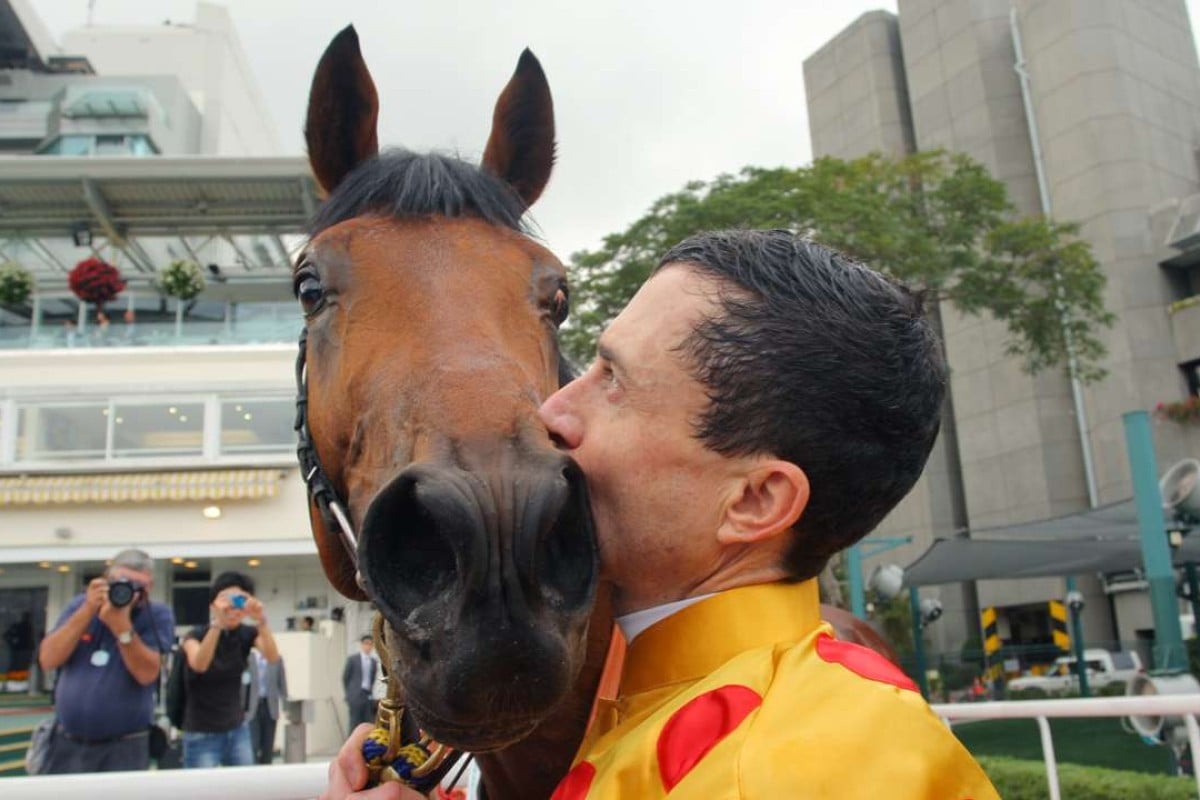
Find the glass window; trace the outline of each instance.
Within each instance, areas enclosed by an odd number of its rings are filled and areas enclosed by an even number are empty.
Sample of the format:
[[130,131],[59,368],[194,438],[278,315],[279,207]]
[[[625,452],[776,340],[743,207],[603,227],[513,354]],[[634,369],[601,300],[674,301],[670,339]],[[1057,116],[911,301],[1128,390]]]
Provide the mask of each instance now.
[[1112,652],[1113,665],[1115,669],[1136,669],[1136,664],[1134,663],[1133,656],[1128,652],[1122,651]]
[[65,135],[59,137],[42,150],[42,154],[64,156],[89,156],[93,154],[94,146],[94,137],[87,135]]
[[224,400],[221,404],[221,427],[220,448],[222,453],[240,453],[273,452],[293,448],[295,444],[293,425],[295,410],[294,400],[287,398],[240,400]]
[[192,344],[217,344],[222,341],[225,331],[226,302],[214,301],[200,297],[187,302],[184,308],[184,315],[182,333],[184,340]]
[[17,458],[24,461],[54,459],[101,459],[105,456],[108,421],[110,409],[106,402],[64,405],[21,405],[18,412],[18,431]]
[[247,342],[270,342],[293,341],[298,335],[302,322],[295,300],[289,299],[282,301],[260,302],[240,302],[232,304],[231,312],[232,329],[238,341]]
[[61,112],[66,118],[147,118],[148,93],[146,89],[134,88],[98,87],[72,91],[68,89],[68,100]]
[[23,307],[0,307],[0,347],[12,347],[27,344],[32,330],[31,323],[32,309],[27,305]]
[[157,150],[147,135],[132,135],[127,137],[127,143],[130,154],[137,156],[151,156],[157,154]]
[[113,458],[125,458],[202,455],[203,450],[203,404],[199,402],[179,402],[162,401],[155,403],[139,404],[120,402],[114,403],[113,446]]
[[1194,395],[1200,395],[1200,360],[1189,362],[1180,365],[1180,369],[1183,371],[1187,385],[1189,394]]
[[[259,456],[272,459],[294,450],[294,398],[271,393],[254,396],[166,396],[8,402],[0,402],[0,412],[13,411],[11,420],[0,413],[0,461],[17,464],[43,461],[129,463],[148,458],[179,459],[208,462],[213,456],[222,456],[225,463]],[[206,451],[205,442],[219,442],[219,454]]]

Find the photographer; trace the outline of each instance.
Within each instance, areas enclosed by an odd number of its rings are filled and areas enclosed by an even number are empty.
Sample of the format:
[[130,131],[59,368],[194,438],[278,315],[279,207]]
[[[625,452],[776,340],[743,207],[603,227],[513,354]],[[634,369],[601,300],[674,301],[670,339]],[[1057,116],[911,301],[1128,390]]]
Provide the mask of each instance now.
[[[248,576],[232,571],[218,575],[210,590],[210,622],[208,626],[198,626],[188,633],[182,644],[189,665],[184,676],[186,697],[183,725],[184,768],[252,765],[254,758],[246,715],[249,684],[248,660],[251,649],[256,646],[269,664],[277,662],[280,657],[262,603],[253,595],[254,583]],[[245,620],[254,621],[255,627],[242,625]]]
[[59,669],[55,691],[57,723],[47,763],[47,772],[55,774],[148,769],[149,763],[148,729],[153,717],[155,683],[159,675],[160,653],[173,643],[173,615],[166,605],[148,600],[153,581],[153,561],[145,552],[131,548],[117,554],[103,576],[91,580],[85,592],[72,599],[40,646],[39,663],[43,670]]

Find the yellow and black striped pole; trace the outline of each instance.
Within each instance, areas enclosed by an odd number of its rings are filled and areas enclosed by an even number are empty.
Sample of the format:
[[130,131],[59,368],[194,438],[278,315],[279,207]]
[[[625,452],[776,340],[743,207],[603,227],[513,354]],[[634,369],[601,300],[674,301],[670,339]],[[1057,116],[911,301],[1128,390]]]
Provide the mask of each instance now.
[[994,607],[987,607],[982,610],[980,615],[985,665],[985,673],[989,679],[994,681],[999,675],[1002,668],[1002,663],[992,663],[992,656],[999,651],[1002,645],[998,632],[996,611]]
[[1066,605],[1058,601],[1052,600],[1048,602],[1053,645],[1065,653],[1069,653],[1071,649],[1071,639],[1068,626],[1068,611]]

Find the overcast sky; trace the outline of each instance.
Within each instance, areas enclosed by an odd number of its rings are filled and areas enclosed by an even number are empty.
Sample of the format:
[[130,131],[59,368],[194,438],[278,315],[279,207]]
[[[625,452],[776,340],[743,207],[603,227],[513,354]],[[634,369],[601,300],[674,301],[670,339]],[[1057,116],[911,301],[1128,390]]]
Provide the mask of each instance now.
[[[529,46],[543,63],[555,99],[559,158],[549,188],[532,211],[550,245],[564,259],[575,250],[597,247],[605,234],[621,230],[643,213],[654,200],[693,179],[704,179],[748,165],[801,165],[811,160],[801,62],[867,9],[897,10],[895,0],[607,0],[585,3],[556,0],[442,0],[438,2],[401,2],[397,0],[228,0],[229,9],[280,136],[284,155],[303,153],[301,129],[311,72],[329,39],[346,24],[354,23],[381,97],[380,143],[419,149],[450,149],[476,161],[486,141],[493,105],[524,47]],[[95,24],[154,24],[193,19],[193,0],[94,0]],[[34,0],[33,5],[55,38],[87,22],[88,0]],[[1187,0],[1195,29],[1200,0]]]

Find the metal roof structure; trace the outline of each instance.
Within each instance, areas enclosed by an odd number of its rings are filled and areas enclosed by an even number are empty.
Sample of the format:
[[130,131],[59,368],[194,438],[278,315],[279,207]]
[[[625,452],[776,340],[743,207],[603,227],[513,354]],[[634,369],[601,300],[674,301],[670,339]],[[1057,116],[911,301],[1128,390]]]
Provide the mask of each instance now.
[[[970,537],[936,538],[926,551],[904,569],[904,586],[923,586],[966,581],[1061,576],[1131,571],[1143,567],[1139,525],[1133,500],[1126,500],[1056,518],[1012,525],[972,530]],[[1171,554],[1177,567],[1189,561],[1200,562],[1200,537],[1188,536]]]
[[[97,238],[120,250],[139,273],[154,273],[165,257],[150,255],[163,246],[150,247],[150,240],[168,240],[171,255],[182,253],[203,264],[208,259],[197,253],[214,240],[229,245],[244,270],[287,270],[290,250],[281,237],[301,234],[318,201],[317,188],[304,158],[150,157],[84,157],[0,156],[0,253],[14,244],[38,255],[37,263],[24,263],[42,278],[64,275],[74,257],[61,249],[83,245],[98,253]],[[189,237],[206,237],[206,242],[194,242]],[[264,248],[262,238],[272,245]]]

